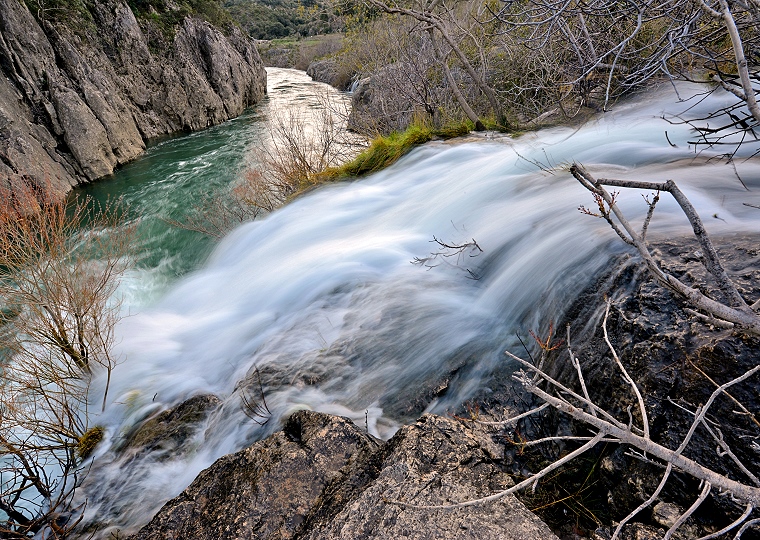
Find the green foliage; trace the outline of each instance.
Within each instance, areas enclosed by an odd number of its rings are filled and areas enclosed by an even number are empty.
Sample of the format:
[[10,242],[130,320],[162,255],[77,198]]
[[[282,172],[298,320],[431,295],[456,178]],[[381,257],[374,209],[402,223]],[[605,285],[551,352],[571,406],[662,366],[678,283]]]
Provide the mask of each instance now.
[[339,167],[327,169],[320,176],[327,180],[361,176],[384,169],[392,164],[405,155],[415,147],[429,141],[435,136],[435,131],[424,125],[415,123],[402,132],[394,132],[387,136],[379,136],[373,140],[369,147],[358,155],[355,159]]
[[289,5],[285,2],[276,2],[280,5],[274,5],[243,0],[231,0],[226,3],[226,7],[231,15],[248,34],[257,39],[275,39],[298,34],[307,22],[305,11],[299,10],[297,5]]
[[309,36],[326,34],[342,30],[344,26],[341,9],[328,2],[309,0],[226,0],[225,7],[246,32],[256,39],[273,40],[290,36]]
[[85,459],[90,456],[96,447],[102,440],[104,437],[104,428],[100,426],[94,426],[85,432],[79,439],[77,446],[77,453],[80,459]]
[[[223,30],[233,26],[235,21],[228,11],[224,8],[219,0],[181,0],[177,1],[161,0],[128,0],[129,5],[133,12],[147,32],[151,47],[160,48],[173,39],[178,25],[188,16],[200,18]],[[76,1],[74,0],[57,0],[61,1]]]
[[447,124],[440,128],[432,128],[423,121],[417,120],[402,132],[394,132],[387,136],[378,135],[371,143],[369,147],[349,162],[337,167],[332,167],[313,176],[313,183],[321,183],[348,178],[360,177],[386,168],[411,151],[415,147],[430,141],[436,138],[445,140],[466,135],[475,128],[471,121],[466,121]]
[[467,120],[456,123],[449,123],[435,130],[435,135],[445,140],[466,135],[475,128],[474,124],[468,120]]
[[[61,23],[65,24],[75,22],[80,24],[84,22],[84,27],[90,27],[93,21],[92,16],[87,6],[83,0],[24,0],[25,4],[38,21],[45,21]],[[82,30],[81,26],[69,25],[76,30]]]

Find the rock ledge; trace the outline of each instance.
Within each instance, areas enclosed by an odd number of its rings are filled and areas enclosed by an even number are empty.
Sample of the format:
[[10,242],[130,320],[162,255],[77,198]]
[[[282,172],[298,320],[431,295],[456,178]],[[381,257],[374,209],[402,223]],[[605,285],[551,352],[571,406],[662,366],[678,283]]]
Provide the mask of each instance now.
[[309,411],[299,411],[289,418],[283,430],[239,452],[223,457],[206,470],[180,495],[166,504],[150,523],[135,535],[133,539],[321,539],[418,539],[551,540],[556,539],[547,526],[511,496],[494,503],[456,510],[419,510],[404,508],[388,501],[404,501],[427,505],[444,504],[483,496],[510,485],[511,481],[471,432],[456,421],[427,414],[414,424],[404,427],[386,443],[374,439],[347,419]]

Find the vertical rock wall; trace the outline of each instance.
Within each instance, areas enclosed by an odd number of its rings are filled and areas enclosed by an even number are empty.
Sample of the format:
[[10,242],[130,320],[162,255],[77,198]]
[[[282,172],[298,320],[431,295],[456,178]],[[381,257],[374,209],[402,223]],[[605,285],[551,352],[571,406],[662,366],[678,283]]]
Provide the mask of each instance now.
[[204,21],[187,17],[175,30],[174,40],[162,51],[149,50],[148,41],[129,6],[117,0],[97,0],[88,6],[90,16],[57,20],[54,14],[38,21],[20,0],[0,0],[0,189],[27,183],[61,196],[73,186],[113,173],[114,168],[137,157],[151,138],[182,131],[199,130],[239,115],[245,108],[259,101],[266,91],[266,73],[253,42],[236,28],[227,36]]

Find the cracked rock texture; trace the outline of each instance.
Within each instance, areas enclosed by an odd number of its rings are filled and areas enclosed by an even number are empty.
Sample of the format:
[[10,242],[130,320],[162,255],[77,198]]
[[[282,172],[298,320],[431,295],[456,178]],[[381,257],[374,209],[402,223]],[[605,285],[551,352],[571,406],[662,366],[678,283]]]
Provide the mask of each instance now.
[[454,510],[425,510],[406,508],[393,502],[400,501],[425,505],[438,505],[480,497],[511,485],[511,480],[499,467],[495,458],[472,432],[456,421],[427,414],[414,424],[404,427],[386,443],[374,439],[347,419],[309,411],[299,411],[289,418],[283,430],[239,452],[223,457],[206,470],[180,495],[166,504],[150,523],[135,535],[134,539],[333,539],[492,539],[551,540],[556,538],[546,526],[512,496],[493,503]]
[[226,36],[205,21],[186,17],[175,29],[173,39],[161,50],[148,46],[149,41],[127,3],[116,0],[103,0],[88,4],[88,12],[65,18],[51,16],[38,21],[20,0],[0,0],[0,173],[0,188],[16,188],[24,182],[61,196],[73,186],[113,173],[114,168],[139,156],[149,139],[177,132],[199,130],[239,115],[245,108],[257,102],[265,93],[266,73],[253,42],[235,28]]

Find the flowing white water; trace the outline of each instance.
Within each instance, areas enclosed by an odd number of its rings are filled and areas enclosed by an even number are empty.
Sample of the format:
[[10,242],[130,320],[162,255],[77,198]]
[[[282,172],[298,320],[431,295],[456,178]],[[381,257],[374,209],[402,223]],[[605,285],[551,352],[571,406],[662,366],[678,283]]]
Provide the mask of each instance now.
[[[220,243],[204,267],[180,280],[157,304],[123,320],[118,329],[123,363],[114,370],[108,408],[95,422],[107,427],[106,443],[99,448],[83,493],[88,499],[87,515],[116,527],[132,529],[145,523],[165,500],[176,495],[218,457],[242,448],[278,428],[280,418],[301,407],[349,416],[383,438],[424,410],[443,412],[462,403],[486,382],[494,369],[511,369],[503,357],[503,349],[521,350],[513,337],[556,321],[575,297],[623,246],[602,220],[579,214],[576,207],[594,203],[561,166],[578,160],[596,174],[646,180],[676,179],[706,220],[711,234],[757,229],[760,212],[740,203],[759,203],[760,165],[755,158],[736,165],[750,191],[745,191],[730,166],[695,156],[688,127],[669,125],[659,118],[663,110],[683,111],[668,88],[626,104],[578,129],[556,128],[510,140],[426,145],[387,170],[360,181],[321,188],[257,222],[241,226]],[[116,450],[127,433],[148,415],[201,393],[215,393],[225,404],[212,414],[182,456],[117,454]],[[238,386],[258,367],[273,419],[263,428],[243,414]],[[409,262],[437,250],[432,237],[457,244],[475,239],[484,253],[451,258],[430,270]],[[649,234],[682,234],[689,226],[667,195],[660,204]],[[621,194],[621,206],[634,217],[646,209],[637,194]],[[697,108],[709,111],[722,97],[712,97]],[[102,395],[104,381],[95,380],[92,395]]]

